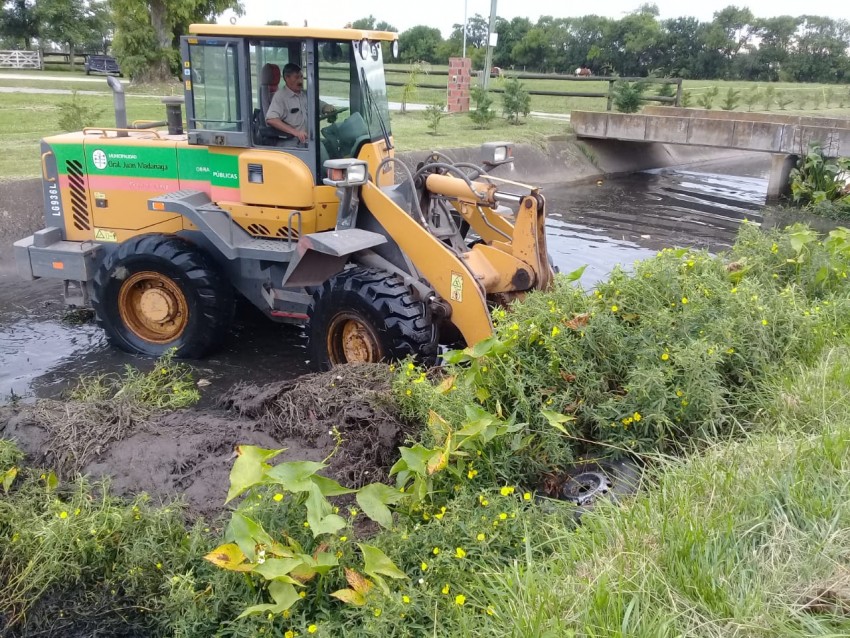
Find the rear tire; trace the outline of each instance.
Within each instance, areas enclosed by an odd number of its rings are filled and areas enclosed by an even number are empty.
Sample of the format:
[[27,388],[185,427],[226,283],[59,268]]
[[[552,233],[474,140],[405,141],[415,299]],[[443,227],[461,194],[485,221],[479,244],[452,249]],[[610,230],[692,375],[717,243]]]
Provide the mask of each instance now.
[[123,243],[103,260],[93,280],[91,299],[98,321],[112,344],[126,351],[151,356],[159,356],[174,347],[177,356],[183,358],[200,358],[218,346],[226,334],[232,320],[234,304],[233,289],[209,257],[187,241],[175,236],[151,234],[135,237]]
[[308,330],[310,342],[309,349],[312,367],[323,371],[335,365],[356,362],[374,362],[399,359],[411,356],[428,366],[436,362],[437,344],[437,331],[427,304],[416,298],[400,277],[374,268],[354,267],[334,276],[315,292],[309,311],[310,322]]

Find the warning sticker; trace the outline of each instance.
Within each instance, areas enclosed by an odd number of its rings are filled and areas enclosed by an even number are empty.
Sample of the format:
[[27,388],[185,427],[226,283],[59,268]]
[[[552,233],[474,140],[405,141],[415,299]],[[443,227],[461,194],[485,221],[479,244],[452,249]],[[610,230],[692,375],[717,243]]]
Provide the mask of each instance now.
[[95,240],[102,241],[113,242],[117,242],[117,236],[115,232],[107,230],[101,229],[95,229]]
[[463,275],[458,273],[452,272],[451,277],[451,300],[459,302],[463,302],[463,283],[464,285]]

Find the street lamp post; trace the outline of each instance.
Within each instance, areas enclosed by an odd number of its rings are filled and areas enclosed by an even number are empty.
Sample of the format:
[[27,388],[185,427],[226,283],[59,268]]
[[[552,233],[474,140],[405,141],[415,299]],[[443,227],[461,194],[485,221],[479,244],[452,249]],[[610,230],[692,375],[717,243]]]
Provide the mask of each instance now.
[[467,8],[468,0],[464,0],[464,16],[462,28],[463,28],[463,38],[462,57],[466,58],[467,31]]
[[495,47],[497,34],[495,32],[495,25],[497,6],[497,0],[491,0],[491,6],[488,31],[487,49],[484,73],[483,82],[484,89],[488,87],[491,69],[493,48]]

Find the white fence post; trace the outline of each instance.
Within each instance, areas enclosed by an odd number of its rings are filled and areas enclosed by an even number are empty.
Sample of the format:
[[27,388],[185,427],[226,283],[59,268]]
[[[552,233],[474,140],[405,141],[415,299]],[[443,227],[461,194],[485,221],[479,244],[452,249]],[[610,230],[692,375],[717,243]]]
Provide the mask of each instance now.
[[0,68],[25,69],[33,69],[40,70],[44,67],[40,51],[0,50]]

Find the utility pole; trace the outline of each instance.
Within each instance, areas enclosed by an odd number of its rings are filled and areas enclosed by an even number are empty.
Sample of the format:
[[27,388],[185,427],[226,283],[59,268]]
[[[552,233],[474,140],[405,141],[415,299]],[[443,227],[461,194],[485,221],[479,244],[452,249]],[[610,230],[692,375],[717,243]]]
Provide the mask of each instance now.
[[493,49],[496,45],[497,35],[495,31],[495,26],[497,6],[497,0],[491,0],[491,8],[489,21],[487,49],[484,73],[483,82],[482,82],[485,89],[488,87],[491,70]]
[[466,58],[467,32],[467,8],[468,0],[464,0],[464,7],[463,30],[463,39],[462,54],[462,58]]

